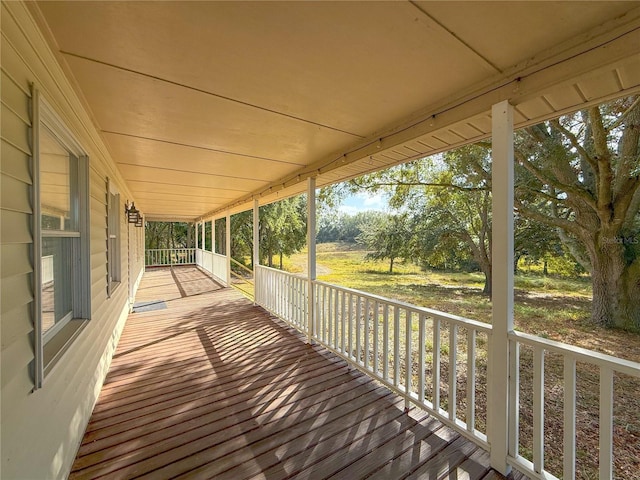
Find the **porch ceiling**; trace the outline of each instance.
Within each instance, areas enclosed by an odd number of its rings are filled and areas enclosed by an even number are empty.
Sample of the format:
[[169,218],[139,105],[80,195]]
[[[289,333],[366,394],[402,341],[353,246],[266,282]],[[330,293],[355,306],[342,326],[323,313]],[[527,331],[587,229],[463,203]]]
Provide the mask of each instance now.
[[41,24],[48,26],[51,42],[88,107],[105,142],[147,219],[195,219],[227,209],[242,210],[256,196],[263,203],[305,190],[303,180],[317,173],[320,186],[485,137],[490,133],[490,105],[508,98],[516,107],[516,124],[522,125],[640,89],[640,2],[129,2],[103,2],[43,2],[30,6]]

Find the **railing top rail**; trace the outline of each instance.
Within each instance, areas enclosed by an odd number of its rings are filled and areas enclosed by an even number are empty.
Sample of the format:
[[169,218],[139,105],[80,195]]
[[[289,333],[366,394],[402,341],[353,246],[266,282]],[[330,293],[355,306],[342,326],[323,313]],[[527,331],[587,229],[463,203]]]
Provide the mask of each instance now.
[[237,265],[246,271],[252,274],[253,274],[253,270],[252,270],[236,260],[232,258],[231,257],[231,262]]
[[263,269],[268,271],[272,271],[276,273],[293,276],[299,276],[299,275],[272,267],[270,267],[263,265],[257,265],[256,268]]
[[312,282],[317,285],[326,286],[346,293],[350,293],[376,301],[399,307],[418,314],[422,314],[457,324],[464,327],[472,326],[476,330],[483,331],[489,333],[492,329],[492,325],[486,323],[447,313],[425,307],[418,306],[404,302],[357,290],[346,287],[339,286],[319,281]]
[[180,247],[178,248],[171,248],[151,249],[147,249],[144,251],[149,252],[168,251],[194,251],[197,249],[193,248],[184,247]]
[[246,283],[251,284],[249,285],[254,285],[254,281],[250,278],[247,278],[240,275],[232,271],[231,270],[230,275],[233,277],[235,277],[241,280]]
[[640,363],[618,358],[613,356],[570,345],[521,332],[514,331],[509,334],[509,339],[531,346],[537,346],[549,351],[570,356],[580,361],[610,368],[615,371],[636,377],[640,377]]
[[[427,308],[414,305],[404,302],[387,298],[373,294],[316,280],[312,283],[316,285],[324,286],[348,293],[354,294],[375,301],[399,307],[418,314],[422,314],[459,325],[463,327],[473,327],[475,330],[490,333],[492,329],[491,325],[486,323]],[[262,269],[283,275],[299,278],[301,276],[277,269],[260,265],[256,268]]]

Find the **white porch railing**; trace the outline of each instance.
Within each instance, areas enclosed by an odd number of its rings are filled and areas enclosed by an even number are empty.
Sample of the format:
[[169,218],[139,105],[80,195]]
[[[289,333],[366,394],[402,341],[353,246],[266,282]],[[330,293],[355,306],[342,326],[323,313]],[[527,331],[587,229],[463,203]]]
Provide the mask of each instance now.
[[[599,383],[599,419],[598,423],[599,435],[599,479],[613,479],[613,461],[614,375],[619,374],[640,378],[640,364],[520,332],[512,332],[510,336],[510,416],[511,422],[509,448],[509,460],[512,465],[536,478],[556,478],[544,469],[545,451],[549,451],[544,437],[545,413],[545,356],[549,354],[560,357],[563,367],[563,470],[562,479],[574,479],[576,475],[576,392],[577,362],[581,365],[581,373],[588,373],[590,366]],[[519,455],[520,439],[519,419],[520,415],[520,380],[523,373],[519,367],[521,348],[531,348],[533,360],[533,437],[532,462]]]
[[227,271],[228,267],[227,263],[227,259],[225,255],[218,254],[216,253],[212,253],[212,275],[220,281],[226,284],[227,280]]
[[271,268],[258,265],[255,269],[255,302],[272,313],[302,332],[307,333],[308,285],[308,279]]
[[54,280],[54,257],[55,256],[51,255],[41,257],[41,282],[43,286],[52,283]]
[[227,261],[226,256],[197,248],[195,256],[195,264],[213,276],[218,281],[224,284],[227,282]]
[[[486,429],[486,405],[490,403],[495,385],[510,382],[509,464],[533,478],[552,479],[557,478],[544,469],[544,454],[550,450],[544,439],[545,406],[545,354],[561,355],[564,366],[564,416],[563,479],[576,479],[576,373],[591,368],[599,371],[599,428],[600,434],[599,465],[601,479],[611,479],[613,460],[613,378],[618,374],[640,378],[640,364],[518,332],[510,333],[510,378],[488,378],[486,369],[492,329],[491,325],[317,281],[312,281],[314,297],[311,333],[308,318],[308,278],[259,265],[256,269],[256,303],[343,358],[352,365],[378,380],[410,402],[427,411],[489,451],[491,442]],[[520,378],[529,372],[520,370],[519,360],[521,348],[531,349],[533,358],[533,447],[530,460],[519,454],[521,446],[519,422]],[[476,402],[476,393],[481,393],[483,402]]]
[[[488,448],[485,428],[476,425],[476,410],[485,406],[476,404],[477,376],[486,376],[486,349],[483,356],[478,355],[479,345],[487,345],[491,329],[489,325],[342,287],[314,281],[314,309],[312,338],[405,398],[407,406],[412,403],[430,411],[437,417],[480,445]],[[257,270],[256,302],[303,333],[308,334],[308,279],[270,268],[259,266]]]
[[189,265],[188,264],[196,264],[196,248],[179,248],[177,249],[149,249],[145,250],[145,265],[148,266]]

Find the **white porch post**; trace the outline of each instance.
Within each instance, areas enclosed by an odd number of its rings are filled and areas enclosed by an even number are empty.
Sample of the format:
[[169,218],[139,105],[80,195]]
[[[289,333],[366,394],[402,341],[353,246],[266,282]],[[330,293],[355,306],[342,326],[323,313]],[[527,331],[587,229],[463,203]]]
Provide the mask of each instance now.
[[254,290],[254,304],[259,303],[258,292],[259,292],[258,277],[257,273],[259,262],[259,203],[258,199],[254,199],[253,212],[253,268]]
[[513,216],[514,194],[513,116],[513,108],[506,100],[492,106],[492,313],[492,333],[490,343],[488,371],[488,439],[491,449],[490,456],[491,466],[505,475],[509,473],[511,467],[506,463],[509,452],[509,332],[513,331],[514,243]]
[[227,286],[231,286],[231,243],[230,220],[230,215],[231,214],[227,213],[226,218],[226,223],[225,234],[226,232],[225,241],[225,246],[227,269]]
[[194,247],[197,251],[198,248],[199,242],[198,236],[199,226],[199,222],[195,222],[193,223],[194,229],[194,240],[195,244]]
[[316,229],[316,177],[309,177],[307,188],[307,235],[308,257],[308,312],[307,316],[308,326],[308,343],[312,343],[312,340],[315,333],[314,316],[314,294],[313,281],[316,280],[316,239],[315,235]]
[[212,253],[216,253],[216,246],[215,248],[216,243],[215,224],[216,222],[215,217],[212,217],[211,222],[211,251]]

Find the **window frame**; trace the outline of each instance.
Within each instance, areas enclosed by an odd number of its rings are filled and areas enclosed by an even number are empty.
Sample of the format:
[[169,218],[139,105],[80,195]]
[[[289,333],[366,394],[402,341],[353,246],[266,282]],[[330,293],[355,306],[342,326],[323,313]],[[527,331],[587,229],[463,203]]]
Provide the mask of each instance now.
[[121,283],[122,279],[122,270],[121,266],[122,252],[121,244],[122,242],[121,234],[122,230],[121,226],[120,207],[120,193],[111,181],[109,177],[106,178],[107,216],[107,298],[111,298],[114,292]]
[[[31,130],[32,142],[32,154],[33,248],[33,278],[34,308],[33,312],[34,334],[34,391],[42,387],[45,379],[88,322],[91,315],[89,183],[89,162],[87,154],[60,116],[56,112],[50,103],[45,100],[36,87],[32,85],[32,126]],[[75,171],[69,175],[75,183],[71,200],[75,224],[74,229],[68,232],[52,230],[47,230],[43,235],[42,220],[40,147],[41,133],[44,127],[68,152]],[[72,257],[77,260],[72,264],[70,284],[71,294],[71,313],[47,331],[43,333],[42,290],[42,262],[43,238],[70,238]]]

